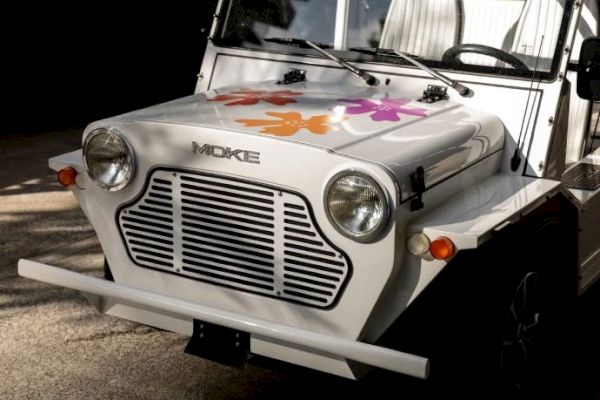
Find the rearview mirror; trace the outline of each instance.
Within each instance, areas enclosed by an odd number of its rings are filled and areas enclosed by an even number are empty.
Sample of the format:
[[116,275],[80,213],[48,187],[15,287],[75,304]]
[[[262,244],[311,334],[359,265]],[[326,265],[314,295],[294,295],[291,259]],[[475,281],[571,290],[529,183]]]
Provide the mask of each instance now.
[[600,101],[600,37],[593,37],[585,40],[582,45],[579,62],[579,71],[577,85],[577,92],[580,98],[595,101]]

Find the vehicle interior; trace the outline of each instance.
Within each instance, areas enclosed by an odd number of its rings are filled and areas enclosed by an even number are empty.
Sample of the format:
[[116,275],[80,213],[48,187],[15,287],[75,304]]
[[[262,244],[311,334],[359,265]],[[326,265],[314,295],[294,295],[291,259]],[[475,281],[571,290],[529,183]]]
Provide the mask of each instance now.
[[[448,57],[469,64],[521,68],[525,67],[530,70],[550,71],[560,33],[566,0],[392,0],[381,35],[379,47],[393,49],[431,59]],[[591,102],[578,97],[575,86],[576,72],[569,72],[567,78],[571,83],[569,111],[569,134],[567,139],[566,160],[567,165],[577,161],[600,145],[595,133],[598,108],[593,109]],[[598,1],[586,0],[574,47],[573,62],[577,62],[579,49],[584,38],[598,35]]]

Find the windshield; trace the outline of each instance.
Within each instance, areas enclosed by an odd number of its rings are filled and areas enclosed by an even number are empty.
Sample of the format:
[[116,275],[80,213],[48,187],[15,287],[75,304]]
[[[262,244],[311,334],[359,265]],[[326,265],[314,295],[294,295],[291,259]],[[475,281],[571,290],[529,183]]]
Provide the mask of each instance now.
[[225,8],[227,15],[222,20],[219,36],[214,40],[218,45],[258,49],[270,51],[315,55],[311,50],[291,48],[262,40],[271,37],[292,37],[330,44],[346,58],[365,61],[393,63],[403,62],[397,60],[391,61],[383,56],[365,56],[349,50],[355,47],[376,47],[390,49],[414,55],[427,65],[440,68],[513,75],[530,75],[534,69],[548,76],[556,69],[559,57],[557,50],[563,43],[572,0],[230,0]]

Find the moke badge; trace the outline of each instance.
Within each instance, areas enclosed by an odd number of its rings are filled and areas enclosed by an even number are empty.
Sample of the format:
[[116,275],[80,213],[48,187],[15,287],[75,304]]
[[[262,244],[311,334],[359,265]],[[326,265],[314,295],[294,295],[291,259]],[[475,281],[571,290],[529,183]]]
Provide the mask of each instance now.
[[196,154],[204,154],[208,156],[219,158],[228,159],[229,160],[233,158],[241,162],[260,164],[260,152],[238,149],[231,149],[233,148],[207,144],[200,145],[198,142],[192,142],[192,151]]

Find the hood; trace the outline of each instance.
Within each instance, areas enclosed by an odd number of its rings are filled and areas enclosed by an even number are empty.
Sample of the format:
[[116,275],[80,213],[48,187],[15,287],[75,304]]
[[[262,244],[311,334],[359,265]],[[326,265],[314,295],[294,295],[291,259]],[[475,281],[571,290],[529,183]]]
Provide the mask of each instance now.
[[346,85],[328,85],[304,82],[291,85],[278,85],[273,82],[223,88],[187,97],[171,102],[123,115],[118,119],[132,121],[147,121],[195,125],[241,132],[256,135],[268,135],[290,141],[336,150],[374,136],[434,118],[459,106],[445,101],[433,104],[418,103],[416,98],[408,98],[399,93],[391,93],[379,88],[365,88]]
[[401,186],[403,198],[411,194],[409,174],[421,165],[425,169],[427,186],[503,148],[504,130],[499,119],[489,114],[469,109],[460,104],[445,100],[430,104],[418,102],[418,99],[400,91],[389,91],[385,86],[374,88],[307,82],[281,86],[272,81],[215,89],[203,94],[198,94],[130,113],[111,119],[123,122],[137,122],[141,121],[190,125],[220,129],[251,135],[266,136],[318,147],[383,165],[393,172]]

